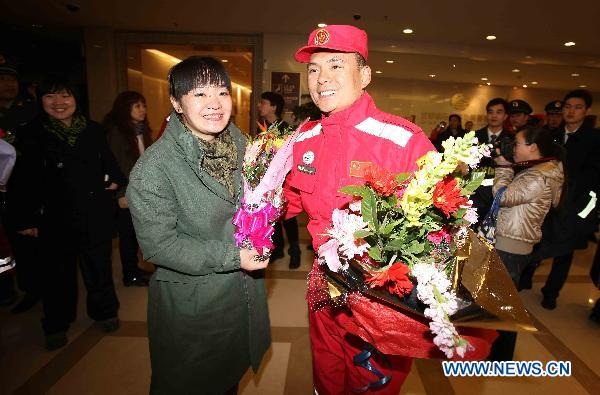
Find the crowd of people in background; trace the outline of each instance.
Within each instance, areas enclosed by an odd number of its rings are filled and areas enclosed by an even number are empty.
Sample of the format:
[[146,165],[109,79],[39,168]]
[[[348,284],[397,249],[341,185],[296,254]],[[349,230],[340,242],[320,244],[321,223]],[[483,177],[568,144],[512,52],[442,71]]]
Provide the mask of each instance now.
[[[19,86],[17,68],[5,59],[0,64],[0,165],[1,218],[6,242],[2,246],[2,254],[16,257],[16,281],[22,296],[19,301],[11,272],[0,274],[0,306],[11,306],[14,314],[28,311],[40,301],[44,304],[42,324],[48,350],[65,346],[69,326],[76,318],[78,265],[87,291],[87,314],[109,333],[119,328],[119,303],[113,282],[111,255],[113,234],[118,234],[123,285],[147,287],[149,274],[139,267],[139,246],[126,193],[131,170],[154,140],[147,119],[146,99],[139,93],[130,91],[120,93],[101,125],[85,117],[79,106],[78,90],[62,77],[50,76],[40,83],[34,95]],[[531,116],[533,109],[525,100],[492,99],[486,106],[487,124],[474,132],[479,142],[493,145],[493,156],[482,161],[481,168],[486,174],[484,182],[472,199],[482,221],[491,210],[497,209],[496,248],[519,290],[530,290],[535,270],[543,259],[553,258],[552,269],[542,290],[542,307],[553,310],[572,264],[574,251],[585,248],[598,229],[597,196],[600,191],[600,134],[586,118],[592,105],[592,95],[581,88],[547,104],[543,121]],[[297,220],[293,217],[277,225],[274,237],[276,247],[271,257],[271,262],[284,257],[284,229],[287,238],[290,269],[299,268],[301,259]],[[472,120],[462,124],[461,114],[452,113],[431,132],[430,139],[438,151],[443,151],[443,142],[450,137],[461,137],[475,128]],[[262,125],[289,126],[282,120],[284,103],[282,96],[272,92],[264,92],[257,106]],[[512,358],[516,336],[500,336],[503,353],[491,356],[500,360]],[[600,323],[600,303],[596,303],[590,318]],[[594,259],[597,286],[599,251]],[[174,119],[163,126],[177,124]]]

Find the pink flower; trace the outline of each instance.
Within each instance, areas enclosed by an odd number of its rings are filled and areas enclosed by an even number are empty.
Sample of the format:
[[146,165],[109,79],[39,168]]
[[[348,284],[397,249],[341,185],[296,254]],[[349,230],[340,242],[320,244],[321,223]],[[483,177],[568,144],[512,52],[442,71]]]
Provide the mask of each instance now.
[[431,232],[427,235],[427,239],[436,245],[438,245],[443,241],[447,242],[445,243],[450,243],[451,239],[451,235],[444,229],[442,229],[436,232]]
[[339,258],[338,252],[339,244],[337,240],[332,238],[328,241],[319,247],[318,252],[320,259],[324,260],[330,270],[337,272],[344,267],[343,266]]

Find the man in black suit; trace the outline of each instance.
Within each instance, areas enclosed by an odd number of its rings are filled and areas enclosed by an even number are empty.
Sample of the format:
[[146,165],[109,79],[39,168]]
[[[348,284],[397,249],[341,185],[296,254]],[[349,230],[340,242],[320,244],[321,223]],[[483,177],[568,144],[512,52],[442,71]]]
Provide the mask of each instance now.
[[[597,231],[597,197],[600,192],[600,131],[584,124],[584,120],[592,104],[592,96],[588,91],[579,89],[566,94],[563,107],[564,127],[559,130],[555,139],[566,148],[566,168],[567,196],[563,197],[561,205],[558,210],[551,211],[544,224],[542,240],[538,250],[540,260],[549,257],[554,257],[552,268],[542,292],[543,296],[542,306],[550,310],[556,308],[556,300],[567,278],[572,261],[574,250],[586,248],[590,233]],[[524,271],[521,282],[521,288],[530,288],[534,268],[530,266]]]
[[[502,128],[508,116],[508,104],[506,100],[502,98],[494,98],[488,102],[486,106],[487,118],[487,125],[483,128],[476,131],[476,136],[480,144],[492,144],[504,138],[512,138],[512,135]],[[487,158],[483,157],[479,168],[487,173],[481,187],[477,189],[475,193],[472,197],[473,205],[477,210],[479,217],[479,221],[483,220],[490,208],[493,200],[492,188],[495,171],[495,164],[492,158]]]

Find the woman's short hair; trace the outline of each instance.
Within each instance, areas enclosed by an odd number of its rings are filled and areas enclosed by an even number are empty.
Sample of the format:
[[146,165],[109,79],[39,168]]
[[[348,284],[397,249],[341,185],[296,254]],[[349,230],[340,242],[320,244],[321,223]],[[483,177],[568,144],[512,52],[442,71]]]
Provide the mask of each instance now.
[[44,95],[51,94],[59,93],[64,91],[75,97],[76,101],[78,101],[78,91],[76,87],[69,81],[67,77],[60,75],[49,75],[38,85],[37,90],[37,94],[38,98],[42,98]]
[[191,56],[172,67],[168,75],[169,89],[170,96],[180,101],[182,97],[194,89],[201,86],[212,86],[225,87],[231,92],[231,81],[222,63],[211,57]]

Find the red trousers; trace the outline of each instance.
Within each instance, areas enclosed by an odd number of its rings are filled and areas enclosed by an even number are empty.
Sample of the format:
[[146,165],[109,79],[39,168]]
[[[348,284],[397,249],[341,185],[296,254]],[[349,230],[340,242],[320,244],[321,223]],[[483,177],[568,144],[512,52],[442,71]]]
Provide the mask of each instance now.
[[[315,312],[309,308],[309,326],[312,351],[313,377],[314,386],[319,395],[342,395],[357,394],[356,390],[380,379],[376,375],[363,367],[355,366],[353,362],[353,357],[362,352],[366,344],[363,340],[349,333],[344,326],[345,322],[351,319],[348,311],[344,309],[334,309],[329,306]],[[368,390],[365,394],[392,395],[397,395],[411,368],[412,358],[397,356],[386,356],[387,361],[382,361],[381,356],[374,353],[370,360],[372,365],[385,376],[391,375],[391,381],[376,390]]]

